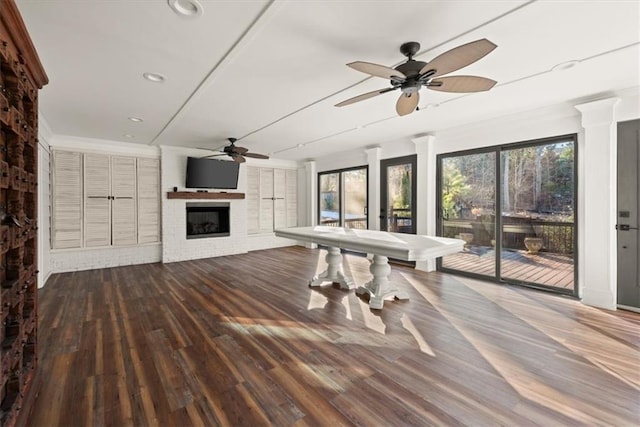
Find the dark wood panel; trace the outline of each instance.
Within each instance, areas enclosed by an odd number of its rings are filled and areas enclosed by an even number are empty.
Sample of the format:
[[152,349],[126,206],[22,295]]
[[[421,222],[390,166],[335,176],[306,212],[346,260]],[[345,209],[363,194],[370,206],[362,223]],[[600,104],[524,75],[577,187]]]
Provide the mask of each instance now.
[[167,198],[170,199],[245,199],[245,193],[239,193],[217,192],[167,192]]
[[[383,310],[370,310],[365,300],[338,288],[308,288],[307,280],[325,267],[324,251],[292,247],[224,257],[166,264],[152,264],[53,275],[40,293],[40,354],[44,383],[29,424],[34,426],[137,425],[220,425],[224,426],[291,425],[633,425],[639,418],[640,314],[595,309],[568,298],[443,274],[421,272],[393,265],[391,278],[411,295],[408,301],[387,302]],[[366,258],[346,254],[344,268],[361,285],[369,279],[369,263]]]

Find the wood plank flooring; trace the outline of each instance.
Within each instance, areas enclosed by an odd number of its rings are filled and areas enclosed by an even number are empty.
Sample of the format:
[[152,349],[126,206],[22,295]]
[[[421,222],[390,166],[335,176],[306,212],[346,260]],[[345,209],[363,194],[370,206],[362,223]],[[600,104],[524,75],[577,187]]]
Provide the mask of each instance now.
[[[325,266],[323,251],[294,247],[253,252],[248,254],[168,264],[152,264],[53,275],[40,293],[40,362],[44,383],[28,424],[32,426],[299,426],[548,425],[637,425],[640,415],[640,314],[612,312],[585,306],[572,299],[437,273],[425,273],[393,265],[392,278],[411,295],[408,301],[386,302],[383,311],[372,310],[354,293],[331,287],[319,289],[306,287],[307,280]],[[348,254],[343,265],[358,285],[369,279],[367,259]]]

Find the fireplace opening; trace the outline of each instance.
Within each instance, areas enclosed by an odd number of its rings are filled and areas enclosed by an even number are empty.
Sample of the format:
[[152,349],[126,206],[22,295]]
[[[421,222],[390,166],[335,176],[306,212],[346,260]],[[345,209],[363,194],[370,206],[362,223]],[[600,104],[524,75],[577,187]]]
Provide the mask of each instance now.
[[229,203],[186,203],[186,239],[230,236],[230,231],[229,216],[230,208]]

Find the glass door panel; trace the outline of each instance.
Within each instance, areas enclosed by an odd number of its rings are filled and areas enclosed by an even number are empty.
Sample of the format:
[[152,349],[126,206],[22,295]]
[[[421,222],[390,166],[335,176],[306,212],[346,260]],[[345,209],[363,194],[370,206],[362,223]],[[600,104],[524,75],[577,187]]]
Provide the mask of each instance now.
[[319,174],[318,178],[319,192],[319,216],[318,221],[320,225],[340,227],[340,195],[339,191],[340,175],[339,173],[326,173],[324,174]]
[[403,158],[389,159],[381,161],[381,230],[392,232],[416,234],[416,229],[415,213],[416,205],[416,178],[415,174],[416,166],[416,156],[408,156]]
[[492,152],[480,153],[443,158],[440,167],[440,182],[441,236],[459,238],[466,242],[464,251],[443,257],[440,265],[445,268],[494,277],[496,273],[495,235],[496,231],[495,225],[496,221],[495,214],[496,198],[495,163],[496,153]]
[[349,170],[342,173],[343,177],[344,213],[344,227],[349,228],[364,229],[368,229],[367,212],[367,168]]
[[368,188],[368,167],[358,167],[318,173],[318,225],[364,229],[368,228],[367,204]]
[[501,152],[502,233],[501,278],[506,281],[517,283],[526,283],[563,289],[572,292],[574,287],[574,188],[574,144],[572,140],[505,150]]

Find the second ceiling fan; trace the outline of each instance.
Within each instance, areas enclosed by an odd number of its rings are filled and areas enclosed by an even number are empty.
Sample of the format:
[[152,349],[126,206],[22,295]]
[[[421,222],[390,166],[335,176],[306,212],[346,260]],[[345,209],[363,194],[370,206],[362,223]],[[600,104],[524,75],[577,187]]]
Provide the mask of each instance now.
[[336,104],[337,108],[348,105],[385,93],[400,89],[402,93],[396,104],[396,110],[399,116],[407,115],[416,110],[419,100],[419,90],[424,86],[432,90],[447,92],[459,92],[463,93],[487,91],[495,85],[496,81],[484,77],[474,76],[442,76],[474,63],[492,51],[497,46],[485,38],[459,46],[441,54],[429,62],[417,61],[412,58],[420,50],[420,44],[416,42],[408,42],[401,45],[400,52],[409,58],[406,62],[394,68],[368,62],[358,61],[347,64],[351,68],[373,76],[381,77],[390,80],[391,87],[365,93]]
[[247,148],[234,145],[237,140],[238,139],[230,137],[231,138],[227,138],[230,144],[223,147],[222,152],[220,153],[209,155],[203,157],[213,157],[226,155],[232,158],[233,161],[237,163],[242,163],[246,162],[245,157],[260,159],[269,159],[269,156],[261,154],[249,152]]

